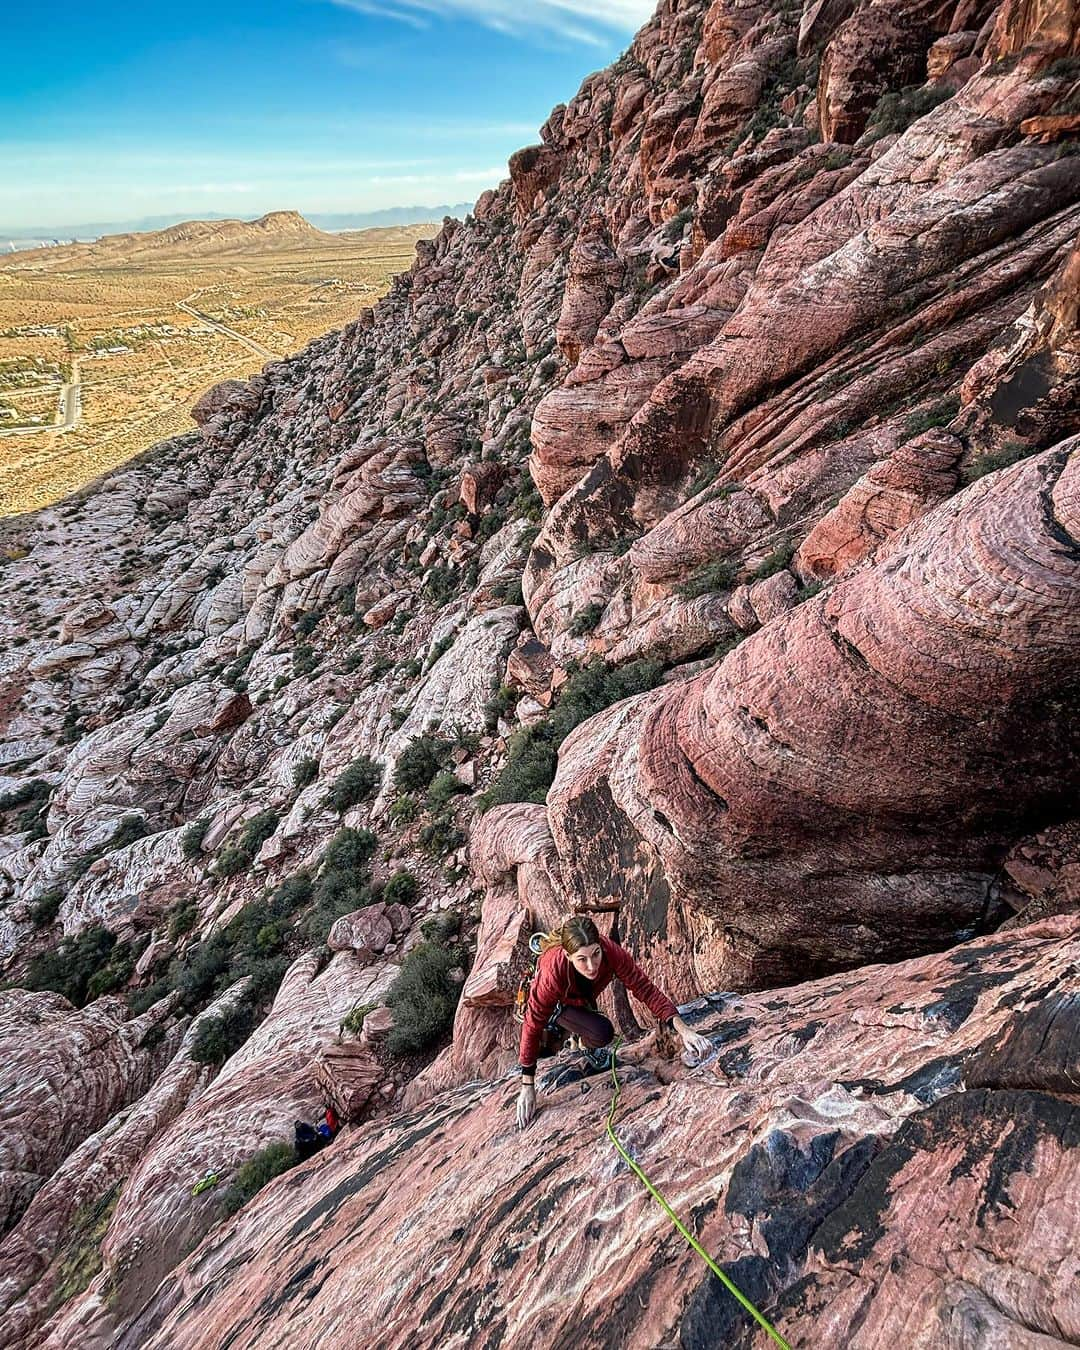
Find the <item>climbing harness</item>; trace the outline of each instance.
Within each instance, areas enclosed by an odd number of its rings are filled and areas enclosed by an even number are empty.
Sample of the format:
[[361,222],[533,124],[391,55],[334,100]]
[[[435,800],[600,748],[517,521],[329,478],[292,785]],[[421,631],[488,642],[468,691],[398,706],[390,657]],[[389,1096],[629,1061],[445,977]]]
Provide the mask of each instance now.
[[727,1290],[783,1350],[791,1350],[790,1345],[717,1264],[683,1224],[664,1198],[619,1141],[614,1132],[613,1123],[621,1092],[621,1085],[618,1077],[616,1059],[621,1037],[616,1040],[611,1052],[611,1071],[614,1089],[606,1123],[607,1133],[619,1154],[666,1213],[680,1233],[719,1279]]
[[546,935],[540,932],[534,932],[529,939],[529,950],[534,958],[532,965],[520,981],[517,992],[512,1016],[517,1023],[524,1023],[530,985],[536,973],[538,959],[541,952],[540,942]]

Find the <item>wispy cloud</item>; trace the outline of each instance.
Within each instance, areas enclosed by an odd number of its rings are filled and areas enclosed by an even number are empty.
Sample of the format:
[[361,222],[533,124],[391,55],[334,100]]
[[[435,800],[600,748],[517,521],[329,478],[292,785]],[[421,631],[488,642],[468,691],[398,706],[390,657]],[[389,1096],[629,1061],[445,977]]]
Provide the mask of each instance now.
[[418,29],[429,27],[433,19],[460,17],[470,19],[502,33],[518,35],[541,31],[580,43],[601,44],[613,31],[632,32],[650,16],[655,7],[655,0],[329,0],[336,6],[370,16],[393,20]]
[[367,181],[375,185],[400,184],[433,186],[437,184],[459,183],[465,185],[478,183],[493,186],[505,176],[505,169],[501,166],[494,166],[482,169],[459,169],[438,173],[416,174],[371,175]]

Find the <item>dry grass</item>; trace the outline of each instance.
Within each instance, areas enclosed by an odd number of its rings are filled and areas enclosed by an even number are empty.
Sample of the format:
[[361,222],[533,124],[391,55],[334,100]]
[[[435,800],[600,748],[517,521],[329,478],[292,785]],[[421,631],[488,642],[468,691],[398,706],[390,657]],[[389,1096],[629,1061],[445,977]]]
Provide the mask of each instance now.
[[[268,360],[176,307],[183,300],[279,357],[298,350],[313,338],[347,323],[386,291],[390,277],[410,266],[416,240],[436,233],[434,225],[357,232],[313,248],[150,262],[63,271],[64,263],[27,265],[11,254],[0,265],[0,361],[37,356],[54,363],[79,359],[83,414],[76,431],[0,437],[0,516],[36,509],[57,500],[163,438],[191,428],[190,408],[207,388],[221,380],[252,375]],[[0,405],[14,409],[16,419],[57,406],[58,386],[42,384],[35,388],[0,388]],[[11,333],[29,325],[62,327],[60,336]],[[88,354],[101,344],[125,346],[132,350],[109,355]]]

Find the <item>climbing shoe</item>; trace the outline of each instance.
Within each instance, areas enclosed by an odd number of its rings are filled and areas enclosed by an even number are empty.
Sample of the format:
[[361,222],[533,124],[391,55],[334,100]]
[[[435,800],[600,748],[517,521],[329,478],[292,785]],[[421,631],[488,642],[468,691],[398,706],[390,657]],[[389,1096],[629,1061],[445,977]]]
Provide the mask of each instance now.
[[596,1048],[583,1048],[581,1052],[584,1062],[586,1072],[603,1072],[611,1068],[611,1050],[608,1045]]

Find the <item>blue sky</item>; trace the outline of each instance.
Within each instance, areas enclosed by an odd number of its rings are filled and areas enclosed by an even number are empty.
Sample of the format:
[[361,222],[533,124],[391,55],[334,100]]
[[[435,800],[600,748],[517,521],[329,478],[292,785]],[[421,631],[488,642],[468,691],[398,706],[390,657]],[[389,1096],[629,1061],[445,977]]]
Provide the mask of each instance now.
[[127,0],[61,1],[54,5],[17,5],[5,20],[7,61],[0,87],[0,228],[218,211],[251,217],[268,210],[344,211],[471,201],[505,175],[507,155],[534,140],[551,107],[573,95],[585,74],[614,60],[655,6],[655,0],[245,0],[177,0],[140,11]]

